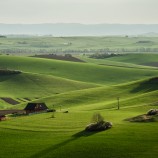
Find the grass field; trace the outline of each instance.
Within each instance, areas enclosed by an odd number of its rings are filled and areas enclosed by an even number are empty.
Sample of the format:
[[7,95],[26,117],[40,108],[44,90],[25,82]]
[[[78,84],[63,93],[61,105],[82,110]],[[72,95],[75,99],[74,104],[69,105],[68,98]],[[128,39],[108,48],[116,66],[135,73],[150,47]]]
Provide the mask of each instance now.
[[80,55],[77,56],[77,57],[89,63],[92,63],[100,65],[106,65],[113,66],[122,67],[145,68],[150,68],[158,67],[157,60],[158,62],[158,55],[153,53],[126,53],[128,54],[117,55],[119,56],[109,57],[104,59],[100,59],[90,58],[89,55],[84,55],[86,56]]
[[153,54],[151,53],[149,54],[127,54],[122,56],[109,58],[110,62],[112,59],[112,61],[116,61],[121,62],[130,63],[142,65],[146,65],[153,66],[149,64],[154,63],[158,61],[158,57],[157,54]]
[[152,69],[153,68],[146,70],[147,69],[132,68],[108,66],[85,63],[77,63],[64,61],[45,59],[34,58],[28,57],[16,57],[0,56],[0,67],[5,69],[5,68],[21,70],[21,71],[35,73],[47,75],[51,75],[69,79],[71,80],[75,80],[85,82],[99,84],[109,84],[107,85],[122,83],[126,81],[131,81],[139,79],[146,77],[146,78],[150,77],[155,76],[157,75],[157,71]]
[[[87,62],[85,63],[78,63],[66,61],[28,57],[6,56],[0,55],[0,69],[20,70],[23,73],[8,75],[0,74],[0,97],[9,97],[16,100],[21,99],[28,98],[36,102],[45,102],[49,108],[54,108],[57,110],[52,118],[53,113],[47,113],[33,114],[25,116],[14,117],[8,116],[8,120],[0,122],[0,158],[66,158],[70,157],[75,158],[141,158],[156,158],[158,154],[158,139],[157,135],[158,127],[158,122],[140,123],[132,123],[124,120],[145,113],[150,109],[154,109],[158,107],[158,77],[158,69],[144,63],[157,62],[158,54],[145,54],[127,54],[120,56],[103,59],[91,59],[86,56],[79,56]],[[107,131],[99,132],[85,132],[84,129],[91,121],[92,115],[97,112],[101,114],[105,120],[113,123],[113,127]],[[17,105],[11,105],[0,99],[0,109],[23,109],[26,105],[28,101],[22,101]],[[122,43],[126,45],[132,41],[135,43],[135,38],[125,40],[125,37],[115,38],[118,47]],[[72,40],[71,42],[82,40],[73,38],[58,39],[52,38],[52,40]],[[120,97],[120,110],[117,110],[117,97]],[[95,39],[86,37],[87,43]],[[11,39],[7,42],[13,44],[10,40],[17,42],[17,39]],[[111,37],[101,39],[105,41],[110,38]],[[38,39],[36,39],[33,44],[38,43]],[[136,40],[144,40],[140,38]],[[122,41],[118,42],[121,38]],[[110,43],[107,45],[110,47]],[[68,113],[63,112],[68,111]]]
[[[55,118],[51,118],[51,114],[40,114],[18,118],[10,120],[5,122],[1,122],[1,144],[3,144],[3,149],[1,152],[1,157],[33,157],[31,158],[38,157],[81,157],[120,157],[126,158],[127,157],[137,157],[142,158],[146,157],[155,158],[157,157],[157,123],[130,123],[122,120],[126,118],[137,115],[141,113],[145,113],[149,107],[141,107],[137,108],[123,109],[119,111],[115,110],[101,111],[101,113],[105,118],[105,119],[113,122],[113,128],[107,131],[102,132],[98,133],[86,133],[82,131],[89,122],[93,112],[71,112],[67,114],[61,113],[56,113]],[[7,149],[11,152],[6,152]]]
[[157,52],[158,50],[158,37],[122,37],[116,36],[110,37],[57,37],[39,37],[33,36],[35,37],[28,37],[24,38],[20,37],[14,37],[0,38],[0,53],[4,54],[19,55],[30,55],[34,54],[53,53],[69,53],[78,54],[82,53],[103,52],[111,51],[124,53],[128,52],[138,52],[136,53],[143,52]]

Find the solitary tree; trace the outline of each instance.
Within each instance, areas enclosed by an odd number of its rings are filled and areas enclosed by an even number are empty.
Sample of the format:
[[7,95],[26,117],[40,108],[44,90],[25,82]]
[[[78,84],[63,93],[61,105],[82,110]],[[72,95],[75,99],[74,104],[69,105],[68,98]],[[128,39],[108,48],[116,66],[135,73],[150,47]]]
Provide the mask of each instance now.
[[100,113],[95,113],[92,118],[92,122],[95,123],[99,123],[104,121],[104,119],[101,115]]

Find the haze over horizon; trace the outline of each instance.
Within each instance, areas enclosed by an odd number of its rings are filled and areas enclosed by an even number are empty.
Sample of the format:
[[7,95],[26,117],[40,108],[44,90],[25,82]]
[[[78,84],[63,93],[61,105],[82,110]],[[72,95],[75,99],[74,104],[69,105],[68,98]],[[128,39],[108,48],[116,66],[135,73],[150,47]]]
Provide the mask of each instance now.
[[75,22],[77,23],[69,22],[60,22],[52,23],[54,22],[50,23],[45,22],[44,24],[44,22],[42,23],[38,22],[40,23],[1,23],[0,21],[0,24],[17,25],[34,25],[38,24],[36,25],[45,24],[72,24],[87,25],[158,25],[158,23],[149,23],[151,24],[145,23],[79,23]]
[[158,17],[157,19],[158,11],[157,7],[158,5],[158,0],[79,0],[81,1],[75,0],[10,0],[0,0],[0,7],[1,5],[0,14],[0,23],[11,24],[30,24],[53,23],[69,23],[92,24],[158,24]]

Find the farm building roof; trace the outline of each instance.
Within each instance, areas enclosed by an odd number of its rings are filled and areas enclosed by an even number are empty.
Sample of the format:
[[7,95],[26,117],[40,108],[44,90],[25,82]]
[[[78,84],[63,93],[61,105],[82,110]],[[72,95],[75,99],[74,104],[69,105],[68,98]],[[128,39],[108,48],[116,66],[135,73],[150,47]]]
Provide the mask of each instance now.
[[44,110],[48,109],[48,108],[45,103],[28,103],[26,107],[25,106],[24,110],[35,110],[35,109],[37,105],[40,106],[40,110]]

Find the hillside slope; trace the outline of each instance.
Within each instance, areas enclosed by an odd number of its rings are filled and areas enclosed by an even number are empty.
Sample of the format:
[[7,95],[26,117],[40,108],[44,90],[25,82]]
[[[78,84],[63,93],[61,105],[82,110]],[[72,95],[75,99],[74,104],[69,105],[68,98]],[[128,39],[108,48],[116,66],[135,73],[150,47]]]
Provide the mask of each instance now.
[[[113,109],[113,108],[117,109],[117,97],[121,98],[120,99],[120,107],[129,107],[147,105],[153,105],[158,104],[157,100],[158,90],[158,78],[156,78],[156,82],[155,83],[154,78],[151,78],[147,79],[128,83],[124,84],[121,84],[116,86],[106,87],[100,87],[82,90],[80,90],[73,92],[67,92],[62,94],[54,95],[44,98],[38,100],[44,102],[46,102],[51,108],[51,102],[57,108],[59,108],[61,104],[64,108],[68,108],[72,110],[81,110],[85,111],[109,109]],[[18,108],[25,106],[23,105],[19,105]]]
[[158,62],[158,54],[154,54],[150,53],[151,54],[147,53],[143,53],[141,54],[127,54],[120,56],[113,57],[106,59],[109,61],[113,61],[125,63],[129,63],[141,65],[152,66],[154,66],[154,63],[158,63],[157,60]]
[[47,75],[51,75],[69,79],[79,81],[90,83],[100,84],[105,85],[110,85],[122,83],[130,81],[137,80],[149,77],[156,76],[157,76],[158,72],[157,70],[149,69],[130,68],[111,66],[104,66],[92,64],[84,63],[78,63],[63,61],[44,59],[37,59],[29,57],[16,57],[0,56],[0,67],[3,68],[15,69],[20,70],[26,72],[37,73]]
[[[52,76],[46,75],[35,74],[29,73],[20,73],[22,74],[8,75],[0,75],[0,97],[8,98],[12,98],[16,100],[19,98],[18,101],[21,102],[24,98],[28,98],[29,100],[33,100],[39,98],[44,97],[55,94],[56,95],[57,94],[76,90],[90,88],[98,86],[96,85],[90,84],[82,82],[79,82]],[[5,102],[1,100],[0,104],[0,108],[4,107],[4,105],[8,106],[9,105]]]

